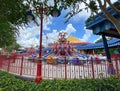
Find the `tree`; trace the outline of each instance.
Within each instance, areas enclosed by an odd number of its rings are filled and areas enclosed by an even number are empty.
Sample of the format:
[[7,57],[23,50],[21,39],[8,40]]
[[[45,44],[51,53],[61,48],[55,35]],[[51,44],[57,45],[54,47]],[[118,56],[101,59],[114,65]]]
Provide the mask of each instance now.
[[103,41],[101,37],[100,39],[95,42],[96,43],[104,42]]
[[0,0],[0,22],[5,22],[5,21],[10,23],[14,25],[19,27],[20,26],[27,23],[27,21],[25,17],[25,15],[28,9],[29,9],[29,5],[25,4],[25,0],[11,0],[13,1],[7,0]]
[[[107,19],[111,22],[113,23],[117,30],[120,35],[120,23],[118,19],[113,16],[110,12],[108,12],[106,8],[107,8],[107,5],[109,5],[109,7],[115,11],[119,16],[120,12],[120,2],[118,1],[113,4],[112,4],[111,0],[104,0],[102,3],[102,0],[96,0],[96,2],[94,1],[93,0],[92,5],[96,8],[94,9],[90,8],[92,11],[94,13],[101,16],[102,17]],[[94,18],[92,15],[88,20],[88,22]],[[103,12],[102,14],[97,11],[100,10]],[[84,3],[88,4],[85,2],[84,2]],[[98,3],[99,6],[97,6]]]
[[[9,27],[13,27],[14,26],[17,30],[13,32],[19,31],[19,27],[25,25],[23,24],[28,24],[27,13],[30,9],[32,9],[36,10],[36,12],[33,12],[35,16],[40,16],[39,12],[37,12],[37,10],[36,9],[42,5],[47,8],[47,12],[44,14],[49,15],[51,14],[51,10],[54,9],[58,8],[60,11],[64,10],[69,9],[69,11],[66,15],[67,20],[66,20],[67,22],[70,18],[84,10],[90,11],[91,12],[91,16],[95,16],[93,15],[97,14],[103,17],[104,18],[108,19],[110,21],[114,24],[116,28],[120,35],[120,25],[119,20],[118,20],[110,13],[106,10],[106,9],[108,5],[118,14],[120,14],[120,1],[117,1],[117,3],[112,4],[111,0],[54,0],[53,6],[48,3],[52,1],[50,0],[11,0],[13,1],[7,0],[0,0],[0,24],[4,23],[9,25]],[[104,14],[100,15],[99,11],[101,10]],[[81,8],[81,4],[84,4],[84,7]],[[4,30],[7,28],[2,25],[5,29]],[[2,34],[7,33],[9,32],[5,32]],[[4,37],[9,37],[5,35]],[[8,28],[7,30],[10,32]],[[1,28],[0,30],[1,32]]]
[[0,23],[0,47],[3,47],[8,46],[12,44],[14,44],[12,43],[16,41],[16,37],[18,33],[16,30],[17,30],[14,26],[9,24],[10,23],[4,22],[2,23]]
[[16,43],[16,38],[19,34],[19,32],[17,28],[13,25],[8,24],[10,23],[4,22],[2,23],[0,23],[0,48],[5,48],[8,50],[6,51],[11,51],[13,49],[18,49],[19,45],[19,44]]
[[30,5],[25,5],[24,2],[24,0],[11,0],[13,1],[7,0],[0,0],[0,47],[6,47],[12,45],[14,45],[12,44],[16,41],[16,37],[19,33],[19,27],[23,25],[23,24],[27,24],[27,21],[25,17],[26,17],[25,15],[28,9],[27,7]]
[[[5,0],[0,0],[0,20],[2,21],[6,20],[12,24],[14,24],[16,26],[20,26],[24,24],[28,24],[28,20],[26,18],[26,12],[31,9],[36,9],[42,5],[47,8],[47,13],[45,14],[50,15],[52,9],[58,8],[59,10],[63,10],[63,9],[65,10],[69,8],[70,8],[68,13],[67,13],[65,17],[68,19],[66,20],[67,22],[70,18],[84,10],[90,11],[91,12],[91,16],[94,16],[92,15],[96,14],[100,15],[99,11],[101,10],[104,14],[103,16],[103,14],[101,15],[102,17],[107,19],[112,22],[115,26],[117,30],[119,33],[120,35],[120,25],[119,21],[106,10],[106,9],[109,5],[115,12],[116,10],[116,13],[120,14],[120,1],[118,0],[117,3],[112,4],[111,0],[53,0],[53,5],[51,5],[48,3],[52,1],[50,0],[11,0],[13,1]],[[40,12],[34,12],[35,17],[36,16],[38,16],[41,14],[37,14]],[[84,7],[81,8],[81,4],[84,4]]]
[[[111,1],[112,0],[79,0],[78,2],[79,4],[84,3],[86,7],[85,8],[86,10],[90,9],[91,13],[91,16],[95,16],[93,15],[96,14],[102,16],[102,17],[107,19],[113,23],[117,30],[120,35],[120,22],[109,12],[108,12],[106,8],[109,6],[109,7],[115,11],[116,11],[116,13],[120,14],[120,1],[117,1],[117,2],[113,4]],[[78,8],[77,11],[77,12],[73,9],[72,13],[73,11],[72,15],[71,13],[67,15],[70,15],[70,17],[77,13],[78,13],[83,10]],[[105,14],[100,14],[99,11],[100,10]]]
[[[48,9],[49,9],[47,13],[49,16],[51,9],[56,8],[56,5],[58,9],[59,7],[59,10],[67,9],[70,8],[70,10],[66,15],[65,17],[67,18],[67,21],[72,17],[77,14],[84,10],[90,11],[91,12],[91,16],[94,16],[96,14],[102,16],[102,17],[107,19],[112,22],[115,26],[119,34],[120,34],[120,24],[118,20],[109,12],[106,9],[108,6],[115,11],[116,11],[116,13],[120,14],[120,1],[118,0],[116,4],[115,2],[114,4],[110,1],[112,0],[54,0],[54,4],[51,6],[50,7],[49,2],[52,0],[39,0],[39,2],[34,0],[26,0],[29,2],[26,2],[32,6],[32,7],[36,8],[36,6],[41,6],[39,5],[44,4],[44,6]],[[100,11],[102,11],[104,14],[101,15],[99,12]],[[81,8],[81,4],[84,4],[84,7]]]
[[[95,43],[103,42],[103,39],[101,38],[99,38]],[[107,41],[112,40],[114,38],[112,37],[106,37]]]

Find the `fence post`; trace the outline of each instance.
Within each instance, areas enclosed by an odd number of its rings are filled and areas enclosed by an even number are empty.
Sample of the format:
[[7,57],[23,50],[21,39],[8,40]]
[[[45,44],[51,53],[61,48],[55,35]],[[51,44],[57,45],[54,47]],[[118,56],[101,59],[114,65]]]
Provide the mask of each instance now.
[[13,60],[13,63],[15,63],[16,57],[15,52],[13,58],[14,56]]
[[0,69],[2,68],[3,62],[3,58],[4,60],[3,56],[0,55]]
[[6,58],[8,59],[8,65],[7,72],[9,72],[10,68],[10,58]]
[[115,58],[116,70],[116,76],[117,78],[119,73],[118,72],[118,62],[117,58]]
[[67,74],[66,63],[66,55],[65,57],[65,79],[67,79]]
[[21,66],[20,71],[20,75],[22,75],[23,65],[23,60],[24,58],[22,54]]
[[94,65],[93,58],[91,58],[92,68],[92,75],[94,79]]
[[108,62],[108,66],[107,70],[109,75],[115,75],[115,70],[113,66],[113,62],[109,61]]

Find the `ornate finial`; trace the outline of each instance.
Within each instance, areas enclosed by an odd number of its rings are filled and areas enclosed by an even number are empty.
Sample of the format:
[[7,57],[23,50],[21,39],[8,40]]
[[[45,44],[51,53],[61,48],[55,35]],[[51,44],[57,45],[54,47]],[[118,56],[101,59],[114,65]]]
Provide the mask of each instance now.
[[67,32],[62,31],[62,32],[59,33],[59,41],[62,42],[66,42],[66,37],[65,39]]

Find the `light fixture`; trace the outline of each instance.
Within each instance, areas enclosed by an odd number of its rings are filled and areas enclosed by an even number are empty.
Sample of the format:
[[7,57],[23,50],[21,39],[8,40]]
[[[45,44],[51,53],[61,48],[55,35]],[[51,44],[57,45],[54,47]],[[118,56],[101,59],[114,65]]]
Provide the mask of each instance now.
[[60,16],[61,13],[60,10],[57,9],[57,8],[53,8],[55,9],[51,10],[51,15],[54,17],[56,17]]
[[35,17],[32,12],[32,10],[28,10],[30,11],[26,11],[28,12],[26,13],[28,21],[29,21],[33,20],[36,25],[39,26],[38,22],[36,21]]
[[27,11],[26,16],[27,14],[27,19],[31,20],[35,20],[35,16],[32,14],[32,10],[28,10],[30,11]]
[[54,4],[55,4],[52,10],[51,11],[51,16],[56,17],[60,16],[61,13],[59,9],[57,9],[57,4],[56,0],[54,0]]

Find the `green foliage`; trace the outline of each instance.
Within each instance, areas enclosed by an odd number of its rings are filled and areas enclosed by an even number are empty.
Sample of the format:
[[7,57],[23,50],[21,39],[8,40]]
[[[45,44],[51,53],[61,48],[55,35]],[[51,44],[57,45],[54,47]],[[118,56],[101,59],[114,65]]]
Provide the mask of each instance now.
[[13,1],[5,0],[0,0],[0,48],[4,47],[8,47],[8,49],[10,45],[11,47],[15,41],[16,43],[16,36],[19,34],[18,27],[22,26],[23,24],[27,24],[26,16],[25,15],[29,7],[29,5],[25,5],[24,2],[26,1],[22,0],[11,0]]
[[29,7],[29,6],[24,4],[24,0],[12,0],[11,2],[8,0],[0,0],[0,20],[3,20],[1,22],[5,21],[5,20],[10,23],[18,26],[19,25],[24,24],[22,23],[26,23],[25,19],[25,15],[27,10]]
[[15,38],[17,35],[17,30],[14,26],[9,23],[5,22],[1,22],[3,23],[0,23],[0,47],[12,45],[11,44],[16,41]]
[[98,11],[98,7],[95,1],[91,0],[93,1],[90,1],[89,5],[90,9],[94,11]]
[[[99,11],[97,10],[100,10],[100,7],[98,7],[102,4],[98,1],[100,0],[87,0],[89,1],[85,0],[52,0],[54,1],[52,5],[48,3],[52,1],[50,0],[12,0],[11,2],[8,0],[0,0],[0,18],[1,22],[6,20],[7,21],[17,26],[24,24],[27,24],[28,22],[26,18],[26,13],[30,8],[31,10],[31,6],[34,10],[36,9],[42,5],[47,8],[47,12],[44,14],[49,15],[50,15],[52,9],[56,8],[54,7],[56,6],[60,11],[68,9],[68,12],[66,16],[67,20],[68,20],[75,15],[79,13],[83,10],[85,10],[89,11],[89,9],[92,15],[94,11],[94,13]],[[41,14],[37,14],[40,12],[34,12],[35,17],[36,16],[38,16]],[[117,7],[120,7],[119,4],[120,3],[115,3],[116,8]],[[106,0],[104,0],[105,5],[107,5],[108,4]],[[81,4],[84,4],[85,6],[86,7],[81,7]]]
[[0,87],[2,90],[0,91],[23,91],[24,85],[25,85],[23,81],[19,79],[16,79],[15,76],[12,75],[5,72],[1,72],[0,70]]
[[[100,14],[98,11],[99,10],[101,10],[103,13],[104,11],[103,12],[102,9],[95,3],[98,1],[94,0],[91,0],[89,5],[90,11],[91,9],[91,14],[89,18],[85,21],[86,24],[90,22],[95,20],[95,15],[98,15],[98,12]],[[114,2],[112,7],[111,5],[108,7],[112,8],[114,6],[119,12],[120,8],[120,3],[119,2],[115,2],[115,4]],[[106,3],[108,2],[105,0],[105,4]],[[115,9],[112,10],[117,11]],[[98,4],[100,5],[99,1]],[[103,15],[99,15],[101,16]],[[104,16],[103,18],[105,18]],[[111,2],[111,1],[110,0],[110,2]],[[98,9],[98,7],[99,7],[99,8]],[[107,8],[107,7],[106,6],[106,8]],[[96,14],[96,12],[97,12],[97,13]],[[117,12],[116,11],[116,13],[117,13]],[[119,14],[119,13],[118,12],[118,14]],[[107,17],[106,18],[107,20]]]
[[88,23],[95,20],[95,17],[94,16],[90,16],[85,22],[86,25]]
[[12,75],[2,71],[0,71],[0,91],[119,91],[120,87],[120,77],[117,78],[113,76],[109,77],[111,78],[103,79],[105,78],[101,79],[81,79],[79,80],[80,79],[60,80],[56,79],[52,80],[46,79],[48,80],[43,80],[39,83],[37,83],[29,81],[24,81],[20,79],[19,79]]
[[114,6],[118,9],[120,10],[120,3],[114,3]]

